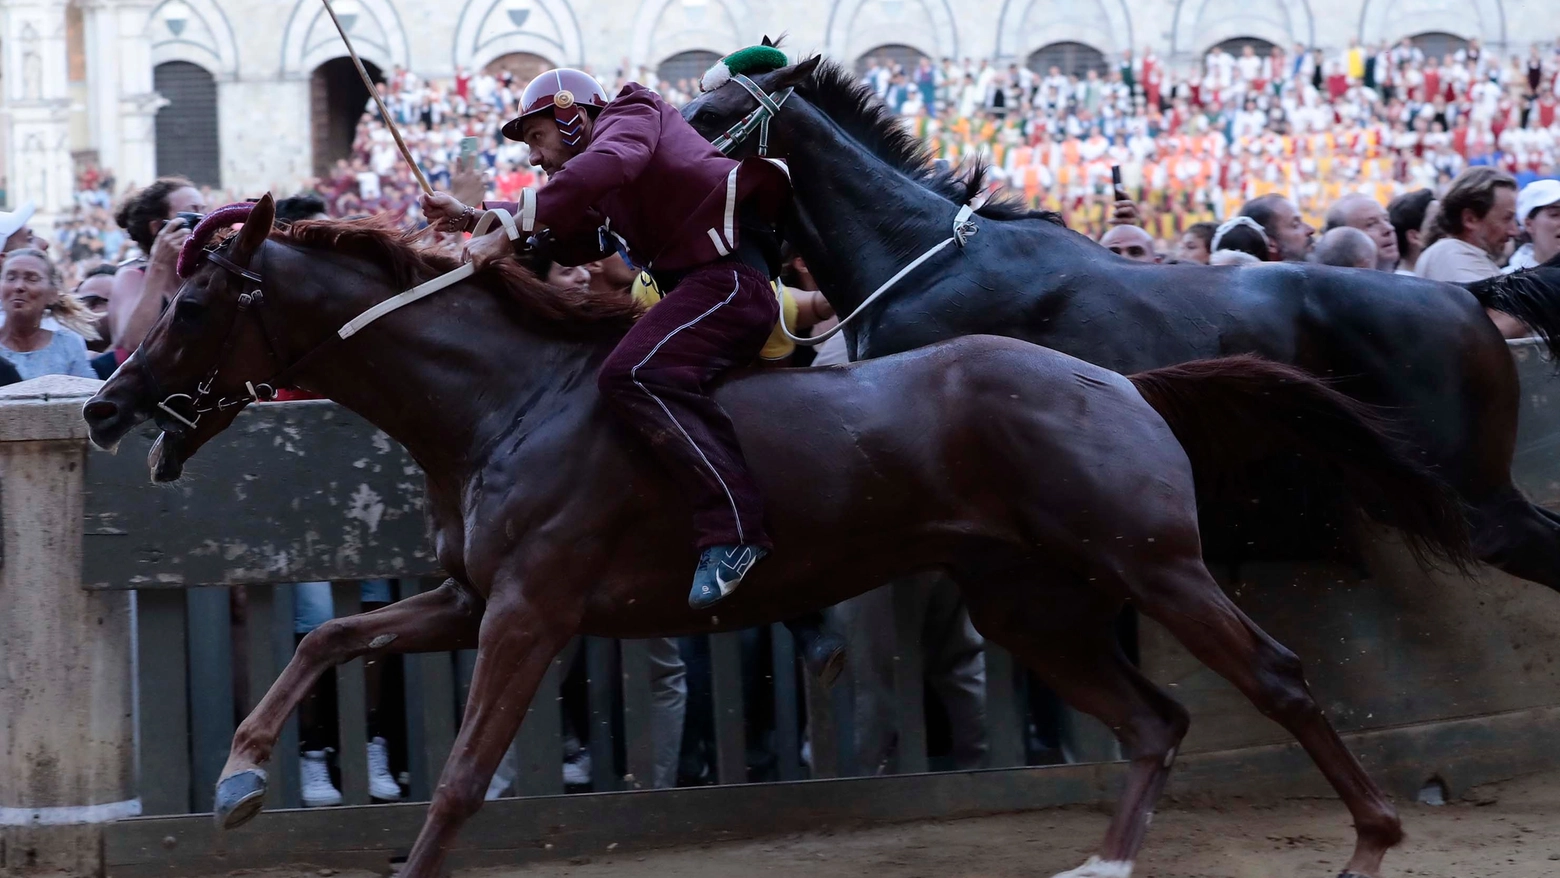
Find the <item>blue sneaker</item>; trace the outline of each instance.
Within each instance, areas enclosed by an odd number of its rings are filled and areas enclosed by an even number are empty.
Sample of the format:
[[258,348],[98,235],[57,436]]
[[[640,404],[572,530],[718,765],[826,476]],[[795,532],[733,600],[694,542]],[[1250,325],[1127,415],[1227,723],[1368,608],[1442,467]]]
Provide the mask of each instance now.
[[710,607],[735,590],[754,565],[769,552],[765,549],[754,545],[739,544],[735,545],[710,547],[703,550],[695,574],[689,597],[689,607],[700,610]]

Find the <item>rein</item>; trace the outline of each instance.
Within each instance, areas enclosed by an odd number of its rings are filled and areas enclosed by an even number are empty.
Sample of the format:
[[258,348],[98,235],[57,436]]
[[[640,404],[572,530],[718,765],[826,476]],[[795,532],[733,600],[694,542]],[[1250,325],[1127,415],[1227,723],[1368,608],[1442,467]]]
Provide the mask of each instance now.
[[840,332],[874,302],[889,291],[908,274],[952,243],[963,249],[969,238],[978,232],[978,227],[972,219],[975,208],[973,204],[965,204],[959,208],[952,225],[952,234],[903,267],[866,298],[847,316],[842,319],[833,327],[820,335],[805,337],[795,336],[780,320],[780,327],[784,335],[794,344],[811,347],[820,345]]
[[[951,244],[962,248],[979,229],[973,220],[975,207],[973,201],[960,207],[953,221],[951,236],[938,243],[907,264],[870,294],[855,310],[822,335],[801,337],[792,333],[782,317],[779,323],[782,333],[794,344],[811,347],[820,345],[838,333],[911,272]],[[752,135],[756,128],[759,133],[758,156],[768,158],[770,121],[777,116],[785,102],[794,92],[794,87],[769,95],[745,74],[734,74],[731,79],[751,94],[760,104],[711,143],[726,156]]]
[[[221,244],[204,251],[204,259],[253,286],[239,295],[233,318],[213,366],[196,388],[194,394],[166,393],[157,404],[156,423],[162,431],[176,434],[195,429],[204,413],[275,400],[277,389],[283,387],[307,364],[322,352],[351,337],[383,316],[471,277],[475,272],[474,264],[469,262],[371,307],[339,328],[336,332],[289,365],[283,365],[282,348],[264,309],[263,274],[236,263],[223,254]],[[240,319],[245,313],[253,313],[267,341],[272,361],[282,368],[265,382],[244,381],[247,395],[227,396],[210,400],[214,383],[234,344]],[[501,223],[509,240],[517,240],[522,232],[511,215],[501,208],[484,212],[474,231],[475,236],[487,233],[495,223]],[[139,368],[156,396],[162,392],[148,361],[142,357]]]

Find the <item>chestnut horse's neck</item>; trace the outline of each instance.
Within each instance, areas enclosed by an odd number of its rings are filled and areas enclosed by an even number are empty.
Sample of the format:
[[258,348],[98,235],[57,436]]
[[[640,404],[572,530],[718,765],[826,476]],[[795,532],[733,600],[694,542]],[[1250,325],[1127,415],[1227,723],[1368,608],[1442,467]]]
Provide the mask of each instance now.
[[[463,484],[502,438],[523,429],[526,413],[541,405],[553,410],[593,397],[595,370],[611,345],[547,337],[523,328],[501,295],[465,281],[377,320],[359,333],[323,352],[297,376],[297,386],[333,400],[365,418],[405,447],[435,483]],[[295,360],[332,338],[340,325],[399,292],[367,261],[272,241],[266,247],[265,267],[268,307],[277,307],[289,359]]]

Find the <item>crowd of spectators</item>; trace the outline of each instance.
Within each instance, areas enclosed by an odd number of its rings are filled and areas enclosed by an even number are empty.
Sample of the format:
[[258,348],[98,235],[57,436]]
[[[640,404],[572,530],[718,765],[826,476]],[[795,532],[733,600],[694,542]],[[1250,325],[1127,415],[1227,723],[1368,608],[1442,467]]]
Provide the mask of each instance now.
[[[1194,224],[1227,219],[1245,202],[1274,193],[1290,198],[1310,225],[1322,226],[1328,207],[1353,192],[1384,203],[1407,191],[1444,188],[1465,167],[1490,165],[1525,183],[1557,174],[1560,161],[1560,42],[1499,58],[1475,42],[1437,58],[1405,40],[1395,45],[1352,46],[1332,54],[1302,46],[1260,52],[1248,44],[1236,55],[1218,46],[1192,69],[1172,70],[1150,50],[1125,52],[1118,60],[1077,72],[1036,71],[1017,63],[924,58],[908,66],[877,58],[866,62],[862,77],[940,157],[956,163],[980,157],[992,165],[994,184],[1021,191],[1034,206],[1060,211],[1072,227],[1098,237],[1110,222],[1112,167],[1120,167],[1125,188],[1139,204],[1143,224],[1163,249]],[[396,67],[379,89],[424,170],[437,186],[448,183],[463,138],[475,136],[493,197],[506,200],[536,180],[523,145],[503,140],[498,127],[515,114],[524,83],[507,70],[459,72],[452,81],[431,81]],[[358,126],[352,152],[317,184],[333,215],[390,212],[417,221],[416,185],[372,103]],[[610,93],[629,79],[650,83],[675,104],[696,93],[690,81],[667,82],[642,69],[622,68],[602,78]]]
[[[1033,205],[1059,211],[1071,226],[1130,258],[1206,259],[1221,249],[1260,258],[1307,256],[1329,264],[1364,265],[1369,238],[1377,267],[1410,270],[1423,246],[1456,233],[1404,227],[1469,168],[1483,168],[1512,181],[1516,191],[1560,172],[1560,41],[1499,58],[1475,42],[1438,57],[1405,40],[1395,45],[1351,46],[1331,54],[1302,46],[1231,52],[1217,46],[1190,69],[1172,70],[1150,50],[1125,52],[1113,62],[1064,73],[1057,65],[1040,72],[1016,63],[922,58],[905,66],[879,57],[864,62],[863,80],[947,161],[984,160],[992,166],[992,186],[1020,191]],[[435,188],[448,188],[465,138],[475,138],[474,164],[485,173],[489,197],[515,201],[521,189],[541,182],[523,144],[505,140],[498,129],[516,113],[525,82],[509,70],[457,71],[455,78],[436,82],[397,66],[379,87],[381,97]],[[116,205],[114,172],[89,166],[80,173],[74,207],[56,223],[49,253],[64,291],[123,265],[112,296],[116,317],[103,324],[99,346],[108,349],[108,322],[139,336],[148,313],[129,319],[135,277],[165,283],[160,273],[182,225],[174,221],[160,262],[152,246],[175,213],[229,199],[183,182],[174,201],[155,184]],[[322,198],[327,215],[391,214],[418,226],[417,185],[373,101],[366,103],[349,155],[307,188]],[[625,66],[602,79],[610,93],[629,80],[650,82],[675,104],[692,98],[696,86]],[[1286,237],[1262,222],[1226,227],[1214,246],[1219,223],[1249,212],[1248,204],[1285,204],[1292,227]],[[1284,244],[1301,226],[1324,232],[1314,254],[1307,238]],[[1531,243],[1512,264],[1531,263]],[[1519,217],[1512,233],[1532,237]],[[1214,261],[1242,261],[1229,253]],[[1111,184],[1118,167],[1123,185]]]
[[1150,50],[1124,53],[1115,63],[1075,75],[1053,67],[1041,74],[1019,64],[923,59],[914,68],[870,61],[864,77],[942,157],[956,162],[978,156],[994,164],[1000,182],[1022,192],[1034,205],[1062,212],[1072,227],[1098,235],[1108,221],[1112,166],[1120,166],[1126,189],[1143,205],[1145,224],[1161,242],[1172,240],[1194,223],[1231,217],[1241,204],[1264,195],[1281,194],[1295,202],[1308,223],[1321,225],[1328,206],[1354,191],[1384,203],[1408,190],[1443,187],[1465,167],[1487,165],[1509,172],[1522,183],[1556,174],[1560,145],[1556,108],[1559,98],[1560,44],[1531,46],[1528,53],[1497,57],[1475,42],[1437,58],[1405,40],[1396,45],[1352,46],[1332,54],[1300,46],[1261,52],[1247,44],[1237,55],[1216,46],[1195,69],[1172,71]]

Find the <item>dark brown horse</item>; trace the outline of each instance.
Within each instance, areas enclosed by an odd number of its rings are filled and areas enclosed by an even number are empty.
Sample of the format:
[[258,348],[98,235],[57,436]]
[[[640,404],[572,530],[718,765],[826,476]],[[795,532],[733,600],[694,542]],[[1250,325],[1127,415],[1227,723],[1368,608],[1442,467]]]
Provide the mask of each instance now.
[[216,795],[218,820],[237,827],[260,810],[268,761],[285,719],[322,672],[351,657],[475,648],[479,651],[464,720],[404,875],[432,878],[461,823],[473,814],[551,659],[576,634],[634,638],[745,628],[836,603],[902,574],[943,567],[962,585],[976,626],[1046,680],[1068,702],[1114,728],[1132,765],[1120,807],[1095,858],[1070,876],[1126,876],[1189,720],[1184,710],[1123,657],[1112,624],[1125,603],[1158,622],[1298,739],[1345,801],[1359,833],[1348,871],[1373,876],[1402,831],[1393,807],[1348,751],[1308,692],[1297,657],[1263,633],[1225,597],[1202,563],[1191,465],[1180,441],[1216,451],[1220,436],[1265,431],[1330,463],[1367,511],[1404,529],[1411,540],[1460,561],[1468,552],[1459,507],[1440,483],[1402,455],[1361,407],[1292,369],[1251,358],[1202,362],[1128,378],[1011,338],[971,337],[849,367],[752,373],[718,389],[766,499],[777,551],[715,615],[689,610],[680,587],[692,555],[688,508],[649,454],[598,402],[594,373],[634,314],[627,304],[573,298],[505,265],[389,315],[342,343],[334,330],[398,291],[454,267],[373,226],[320,221],[272,234],[273,201],[265,196],[240,231],[197,262],[175,301],[142,346],[84,408],[94,442],[107,448],[149,416],[166,427],[150,461],[155,480],[177,479],[187,458],[228,425],[243,402],[280,377],[350,407],[403,444],[426,471],[439,560],[451,578],[440,588],[365,615],[333,620],[307,636],[284,672],[238,731]]
[[[1201,359],[1250,353],[1333,380],[1337,389],[1389,412],[1418,455],[1456,488],[1468,506],[1478,557],[1511,574],[1560,590],[1560,517],[1526,500],[1511,481],[1520,388],[1511,356],[1483,306],[1502,309],[1560,341],[1560,265],[1504,280],[1463,287],[1377,272],[1296,263],[1233,268],[1147,265],[1121,258],[1061,225],[1057,216],[998,199],[979,208],[967,247],[945,250],[909,275],[847,330],[855,359],[881,356],[968,334],[999,334],[1034,342],[1125,374]],[[935,167],[925,147],[847,67],[815,57],[752,80],[767,93],[796,89],[768,128],[768,154],[788,161],[796,214],[787,232],[837,311],[851,314],[878,285],[949,234],[956,209],[980,191],[978,182]],[[1309,558],[1349,541],[1349,517],[1334,504],[1334,490],[1292,461],[1268,462],[1241,489],[1201,496],[1202,533],[1210,558],[1220,561]],[[712,140],[756,109],[758,101],[737,82],[730,82],[686,105],[683,115]],[[734,157],[755,153],[760,137],[753,134],[734,147]]]

